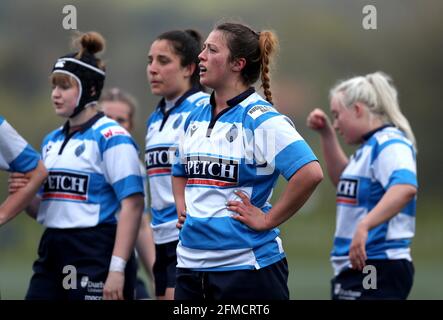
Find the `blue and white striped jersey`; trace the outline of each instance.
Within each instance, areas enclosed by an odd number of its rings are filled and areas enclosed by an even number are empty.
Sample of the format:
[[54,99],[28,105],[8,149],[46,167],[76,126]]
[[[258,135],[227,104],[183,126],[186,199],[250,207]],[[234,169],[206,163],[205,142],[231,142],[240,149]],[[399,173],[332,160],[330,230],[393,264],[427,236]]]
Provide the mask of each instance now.
[[228,107],[214,117],[212,113],[215,104],[213,95],[205,106],[192,111],[185,123],[185,135],[179,149],[179,161],[173,165],[173,175],[187,177],[187,184],[185,190],[185,198],[187,209],[187,218],[181,231],[177,251],[178,267],[196,270],[221,271],[244,269],[259,269],[281,260],[285,255],[279,235],[279,228],[259,233],[244,224],[231,218],[232,212],[227,210],[225,202],[239,199],[234,193],[237,189],[248,195],[252,204],[267,213],[271,208],[269,201],[274,186],[281,173],[288,181],[294,173],[309,162],[317,160],[311,149],[296,130],[291,120],[278,112],[252,88],[228,101]]
[[[351,157],[349,162],[342,174],[337,189],[337,211],[335,236],[331,259],[335,274],[350,266],[349,253],[350,244],[359,221],[372,210],[391,186],[398,184],[409,184],[417,187],[416,166],[416,157],[413,145],[400,130],[389,125],[382,127],[366,136],[366,140]],[[416,199],[412,199],[397,215],[384,223],[369,231],[366,247],[367,259],[406,259],[411,260],[410,249],[410,244],[415,231]]]
[[16,131],[1,115],[0,118],[0,169],[15,172],[25,173],[31,171],[37,167],[40,156]]
[[164,110],[165,103],[163,98],[157,108],[147,121],[147,131],[145,145],[145,161],[146,171],[149,182],[149,186],[151,202],[151,224],[153,231],[154,243],[161,244],[178,240],[178,230],[176,227],[177,219],[177,215],[175,203],[172,191],[171,176],[171,167],[176,148],[177,143],[183,133],[183,128],[186,118],[193,109],[207,102],[209,95],[203,92],[193,89],[191,89],[181,97],[177,101],[173,107],[167,111]]
[[44,163],[49,172],[49,176],[40,193],[42,199],[38,213],[37,220],[47,227],[56,228],[82,228],[91,227],[105,223],[115,224],[117,220],[115,214],[120,210],[120,201],[129,196],[138,193],[144,193],[142,176],[140,170],[137,147],[129,133],[114,121],[99,113],[82,126],[79,130],[69,133],[69,123],[46,136],[42,145],[42,155]]

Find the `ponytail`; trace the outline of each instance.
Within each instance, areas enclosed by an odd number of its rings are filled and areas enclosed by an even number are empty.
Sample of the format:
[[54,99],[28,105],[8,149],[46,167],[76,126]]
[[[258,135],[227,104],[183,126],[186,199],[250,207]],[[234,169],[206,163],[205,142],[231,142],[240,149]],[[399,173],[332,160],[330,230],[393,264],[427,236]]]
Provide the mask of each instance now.
[[262,85],[266,99],[269,103],[273,104],[272,97],[272,93],[270,89],[270,58],[275,52],[278,46],[278,42],[277,38],[273,32],[269,31],[262,31],[259,35],[260,58],[261,76]]
[[390,122],[391,122],[402,131],[404,132],[407,137],[414,145],[416,148],[416,141],[415,137],[408,120],[403,114],[400,109],[397,95],[397,91],[393,85],[391,80],[389,76],[381,72],[375,72],[375,73],[367,75],[366,78],[373,87],[376,93],[377,97],[377,103],[384,112]]

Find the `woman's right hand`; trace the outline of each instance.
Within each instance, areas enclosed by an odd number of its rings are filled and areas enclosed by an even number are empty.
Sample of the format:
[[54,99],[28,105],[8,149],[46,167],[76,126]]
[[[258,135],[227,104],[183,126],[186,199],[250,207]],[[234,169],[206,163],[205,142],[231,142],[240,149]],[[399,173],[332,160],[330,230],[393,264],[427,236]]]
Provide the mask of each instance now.
[[307,120],[307,126],[312,129],[319,132],[321,134],[325,132],[327,132],[328,129],[332,129],[332,126],[328,117],[324,111],[318,108],[316,108],[308,115]]
[[29,182],[29,178],[25,176],[25,174],[17,172],[14,172],[10,174],[8,181],[8,190],[9,194],[13,194],[16,192],[20,189],[26,186]]

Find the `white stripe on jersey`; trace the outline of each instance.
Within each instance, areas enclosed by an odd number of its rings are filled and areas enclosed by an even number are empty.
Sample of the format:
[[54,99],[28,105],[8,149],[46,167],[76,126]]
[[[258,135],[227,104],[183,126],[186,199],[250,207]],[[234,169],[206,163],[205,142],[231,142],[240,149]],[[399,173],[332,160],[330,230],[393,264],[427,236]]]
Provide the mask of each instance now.
[[335,237],[352,239],[355,232],[357,226],[360,220],[367,215],[367,209],[363,207],[356,208],[353,210],[349,210],[348,207],[342,206],[337,206],[336,226]]
[[173,220],[162,224],[156,225],[151,224],[151,225],[153,232],[154,242],[157,244],[162,244],[172,242],[177,240],[179,235],[179,231],[176,226],[177,221]]
[[27,143],[16,131],[5,119],[0,124],[0,170],[6,170],[10,169],[10,165],[23,151],[27,147]]
[[[228,210],[225,203],[227,201],[241,201],[241,198],[237,196],[233,191],[237,190],[241,191],[250,198],[252,193],[252,187],[241,187],[234,189],[232,188],[220,189],[208,190],[190,187],[186,189],[185,196],[185,202],[187,205],[187,212],[194,217],[199,218],[209,218],[207,217],[217,218],[230,216],[236,213]],[[212,204],[210,216],[208,215],[207,208],[207,202]]]
[[99,204],[81,203],[74,203],[66,201],[41,201],[39,209],[39,213],[36,220],[43,225],[50,228],[84,228],[97,225],[99,221],[100,206]]
[[121,155],[129,155],[134,152],[134,147],[129,144],[120,144],[107,149],[103,154],[103,163],[105,167],[104,173],[109,183],[113,184],[118,181],[125,178],[130,175],[134,175],[134,173],[138,173],[140,175],[139,163],[132,161],[121,161],[122,159]]
[[[388,185],[390,177],[395,170],[404,169],[408,170],[415,174],[416,174],[416,166],[415,161],[411,152],[411,147],[402,143],[394,143],[384,148],[378,156],[373,162],[374,172],[376,179],[380,181],[384,188]],[[391,158],[394,153],[397,158],[394,163]]]
[[386,240],[400,239],[404,239],[413,238],[415,231],[415,217],[402,213],[400,213],[395,216],[389,221],[388,230],[386,237]]
[[252,249],[248,248],[242,249],[220,250],[204,250],[194,249],[182,246],[180,241],[177,247],[177,267],[180,268],[200,269],[211,268],[217,268],[241,266],[253,266],[258,269],[259,268]]

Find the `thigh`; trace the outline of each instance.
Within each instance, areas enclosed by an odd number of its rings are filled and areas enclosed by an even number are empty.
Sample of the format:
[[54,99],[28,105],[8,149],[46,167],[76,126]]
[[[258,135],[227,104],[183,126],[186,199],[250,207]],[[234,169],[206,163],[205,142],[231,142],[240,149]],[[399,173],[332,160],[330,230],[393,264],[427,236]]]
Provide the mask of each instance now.
[[242,299],[285,300],[289,300],[289,292],[287,284],[288,278],[288,266],[285,258],[275,263],[264,268],[256,270],[241,270],[222,272],[208,272],[208,278],[205,284],[205,291],[209,299],[219,300],[234,299]]
[[62,278],[57,275],[55,264],[55,258],[51,249],[51,234],[50,230],[45,230],[40,241],[38,251],[38,257],[33,266],[33,272],[25,298],[27,300],[53,300],[62,299],[63,295],[62,286]]
[[412,287],[414,270],[412,263],[406,260],[368,260],[366,264],[375,267],[368,270],[366,274],[361,271],[351,269],[347,269],[343,271],[332,280],[332,299],[337,300],[378,300],[387,299],[402,300],[407,298]]
[[161,296],[165,295],[166,288],[174,288],[176,284],[176,268],[177,262],[176,249],[178,241],[173,242],[157,245],[156,246],[156,259],[153,267],[153,271],[155,282],[155,290],[157,296]]
[[203,291],[202,284],[204,273],[181,268],[177,268],[176,273],[176,286],[174,296],[174,300],[203,300],[205,297]]

